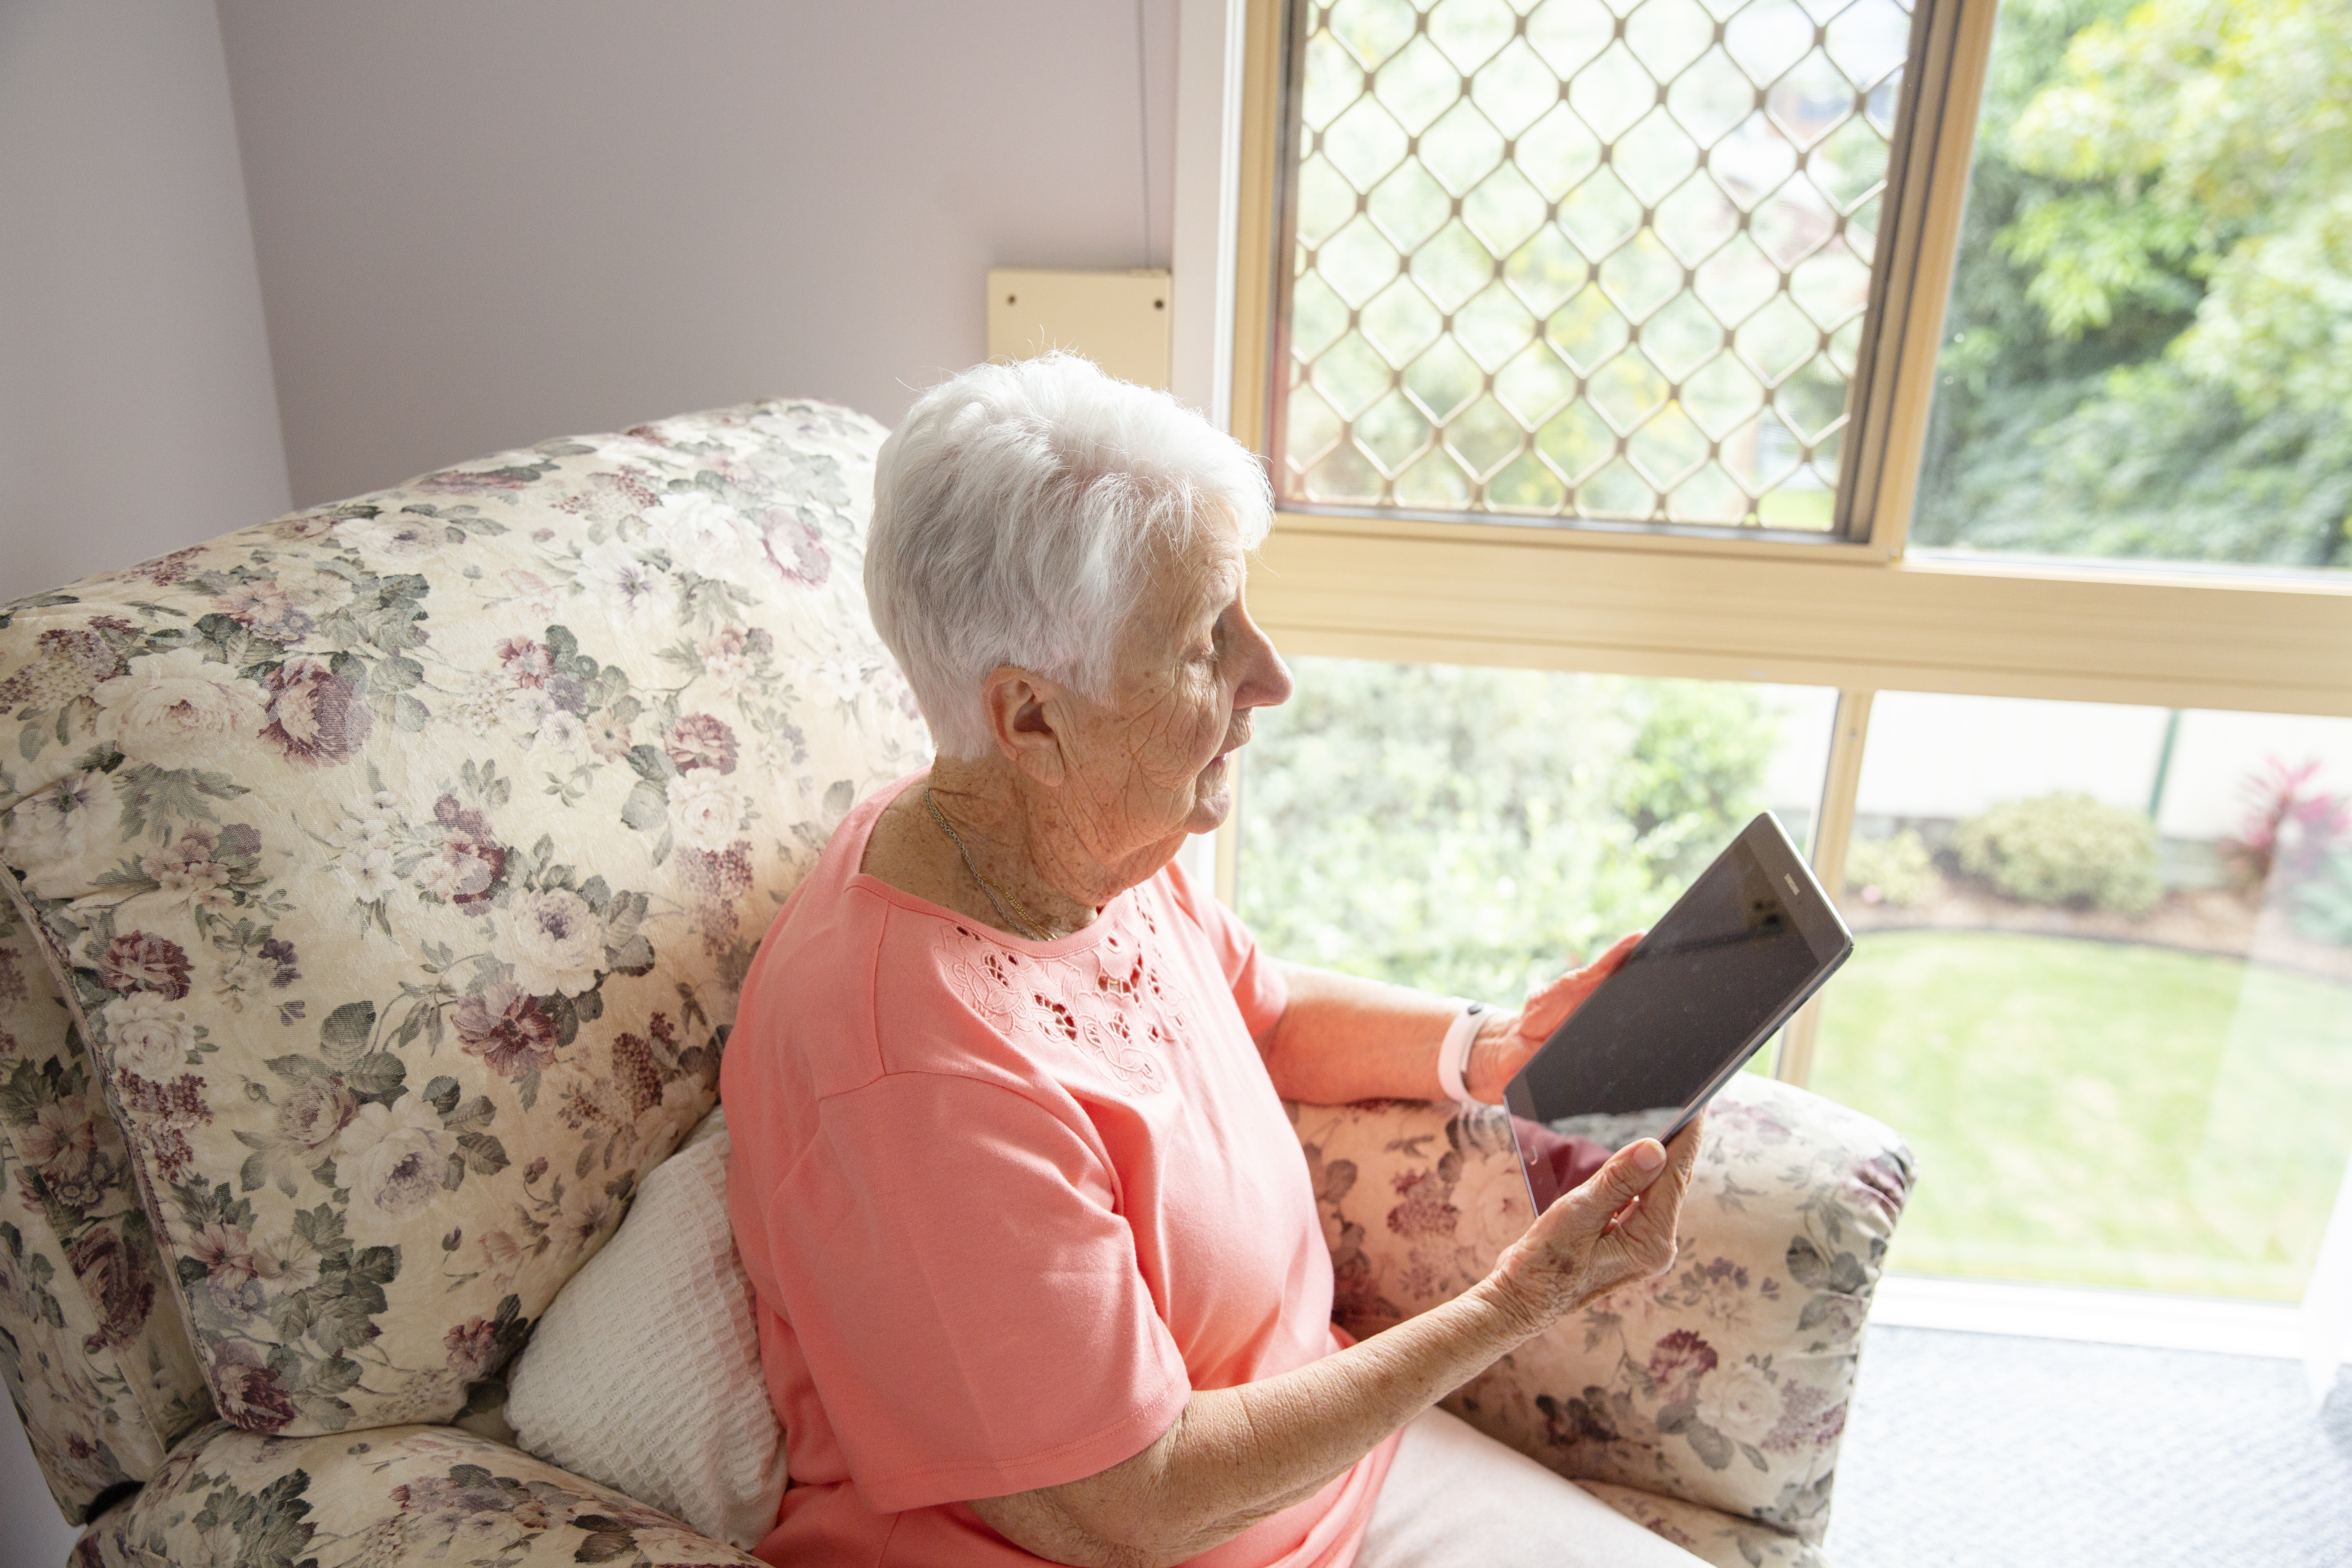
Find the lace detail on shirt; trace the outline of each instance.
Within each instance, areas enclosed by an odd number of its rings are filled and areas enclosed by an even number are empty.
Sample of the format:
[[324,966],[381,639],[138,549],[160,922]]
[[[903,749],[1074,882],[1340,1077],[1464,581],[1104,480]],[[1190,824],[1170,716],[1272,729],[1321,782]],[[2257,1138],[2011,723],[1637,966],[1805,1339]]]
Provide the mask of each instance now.
[[1027,1034],[1083,1048],[1109,1069],[1131,1093],[1152,1095],[1167,1086],[1163,1059],[1187,1037],[1188,1026],[1176,990],[1165,981],[1152,952],[1158,924],[1141,898],[1129,900],[1129,911],[1104,918],[1112,922],[1095,948],[1066,957],[1032,957],[999,945],[960,923],[941,933],[941,968],[958,999],[1010,1037]]

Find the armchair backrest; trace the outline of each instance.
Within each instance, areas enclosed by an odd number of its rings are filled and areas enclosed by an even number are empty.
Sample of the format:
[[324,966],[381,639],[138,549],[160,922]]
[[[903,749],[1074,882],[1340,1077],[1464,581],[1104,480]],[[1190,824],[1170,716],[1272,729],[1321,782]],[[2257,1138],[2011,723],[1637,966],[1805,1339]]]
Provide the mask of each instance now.
[[[49,1240],[1,1245],[0,1315],[13,1392],[77,1375],[110,1390],[138,1376],[26,1360],[18,1284],[63,1250],[88,1319],[104,1320],[109,1279],[149,1271],[193,1354],[162,1357],[151,1443],[85,1478],[50,1474],[62,1503],[150,1470],[173,1424],[216,1411],[248,1431],[298,1435],[455,1417],[618,1221],[637,1182],[710,1107],[737,988],[768,919],[855,798],[926,759],[919,715],[866,616],[861,540],[879,426],[829,405],[779,401],[541,446],[282,520],[15,605],[0,620],[0,879],[16,913],[18,1051],[0,1062],[6,1154],[44,1197]],[[109,1173],[122,1166],[142,1201],[109,1189],[126,1249],[143,1217],[156,1250],[93,1276],[53,1216],[70,1159],[54,1152],[77,1092]],[[30,948],[51,989],[36,999]]]

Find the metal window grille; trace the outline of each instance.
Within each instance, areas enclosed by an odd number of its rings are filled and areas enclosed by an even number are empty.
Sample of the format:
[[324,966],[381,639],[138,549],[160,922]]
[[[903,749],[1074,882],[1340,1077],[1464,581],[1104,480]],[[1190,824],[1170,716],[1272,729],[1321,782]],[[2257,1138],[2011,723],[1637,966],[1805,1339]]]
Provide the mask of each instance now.
[[1831,528],[1912,17],[1907,0],[1298,0],[1291,82],[1282,384],[1276,401],[1279,491],[1290,506],[1828,531]]

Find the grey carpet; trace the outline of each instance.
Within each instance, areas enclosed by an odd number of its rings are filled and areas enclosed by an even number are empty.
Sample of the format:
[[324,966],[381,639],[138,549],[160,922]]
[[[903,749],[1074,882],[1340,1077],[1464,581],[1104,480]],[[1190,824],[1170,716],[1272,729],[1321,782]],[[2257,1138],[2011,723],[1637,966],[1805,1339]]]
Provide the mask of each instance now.
[[1875,1326],[1869,1333],[1837,1479],[1828,1552],[1839,1568],[2342,1568],[2352,1563],[2352,1373],[2341,1379],[2324,1410],[2314,1410],[2298,1363],[2258,1358]]

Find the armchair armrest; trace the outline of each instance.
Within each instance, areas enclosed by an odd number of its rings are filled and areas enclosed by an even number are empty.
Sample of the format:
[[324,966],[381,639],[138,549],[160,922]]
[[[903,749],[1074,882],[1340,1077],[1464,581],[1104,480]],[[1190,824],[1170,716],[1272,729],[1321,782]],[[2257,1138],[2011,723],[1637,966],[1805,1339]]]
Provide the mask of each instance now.
[[762,1568],[757,1560],[618,1493],[457,1426],[408,1426],[306,1437],[270,1437],[215,1423],[182,1439],[145,1487],[94,1521],[76,1546],[71,1568],[151,1568],[161,1563],[286,1568],[309,1559],[323,1568],[391,1568],[414,1562],[492,1563],[527,1568],[590,1563],[644,1568],[707,1564]]
[[[1885,1125],[1801,1089],[1743,1074],[1715,1100],[1683,1218],[1677,1261],[1664,1276],[1605,1296],[1501,1361],[1446,1400],[1446,1408],[1569,1478],[1630,1488],[1750,1520],[1817,1546],[1826,1527],[1831,1485],[1867,1310],[1888,1239],[1912,1184],[1910,1150]],[[1502,1247],[1523,1232],[1531,1215],[1504,1112],[1380,1100],[1345,1107],[1292,1107],[1334,1258],[1337,1321],[1357,1335],[1377,1331],[1446,1300],[1485,1276]]]

